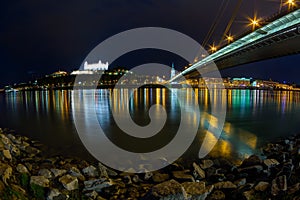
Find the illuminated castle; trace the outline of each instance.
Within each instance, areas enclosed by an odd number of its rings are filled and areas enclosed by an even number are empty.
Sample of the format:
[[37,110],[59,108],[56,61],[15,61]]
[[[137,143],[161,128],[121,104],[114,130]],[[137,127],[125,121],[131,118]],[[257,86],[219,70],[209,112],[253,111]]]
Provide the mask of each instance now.
[[109,66],[108,62],[104,63],[100,62],[102,61],[100,59],[98,63],[92,63],[90,64],[86,61],[84,64],[84,70],[98,71],[99,70],[108,70],[108,66]]

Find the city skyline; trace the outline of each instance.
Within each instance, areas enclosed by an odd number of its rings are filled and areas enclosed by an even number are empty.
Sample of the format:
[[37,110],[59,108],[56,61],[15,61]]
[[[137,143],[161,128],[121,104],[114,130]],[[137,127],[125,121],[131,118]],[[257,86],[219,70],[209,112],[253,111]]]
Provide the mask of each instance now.
[[[49,1],[40,3],[6,2],[0,19],[1,25],[1,40],[0,57],[4,70],[0,77],[2,86],[15,83],[21,80],[29,80],[35,74],[48,74],[58,69],[69,71],[75,70],[73,66],[80,66],[88,52],[105,39],[119,32],[133,28],[149,26],[164,27],[176,30],[188,35],[200,43],[204,42],[213,21],[222,2],[221,0],[207,3],[203,3],[191,0],[187,2],[174,1],[167,3],[159,3],[150,1],[137,1],[132,3],[113,1],[92,2],[88,5],[78,0],[71,5],[62,2],[58,3],[62,6],[55,5]],[[222,76],[238,76],[257,77],[266,79],[270,78],[281,81],[288,79],[289,81],[299,83],[297,65],[300,61],[300,55],[294,55],[245,65],[221,71]],[[230,31],[233,36],[250,28],[246,23],[257,13],[257,19],[265,18],[277,12],[280,7],[280,1],[253,1],[242,2],[242,4]],[[153,52],[135,52],[119,59],[113,64],[124,66],[132,66],[153,61],[169,65],[171,60],[175,62],[176,71],[186,65],[186,61],[164,52]],[[223,17],[205,48],[209,50],[208,46],[220,41],[222,33],[226,26],[238,1],[231,1],[227,7]],[[159,8],[160,12],[152,13]],[[136,19],[136,15],[141,16]]]

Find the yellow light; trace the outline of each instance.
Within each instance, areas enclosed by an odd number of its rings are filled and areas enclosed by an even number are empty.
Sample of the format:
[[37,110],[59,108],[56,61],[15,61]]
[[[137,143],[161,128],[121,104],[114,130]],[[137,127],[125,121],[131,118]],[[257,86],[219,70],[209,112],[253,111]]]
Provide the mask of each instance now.
[[210,51],[213,52],[217,51],[217,47],[213,44],[214,45],[210,46]]
[[297,6],[296,0],[288,0],[283,4],[288,6],[288,9],[290,9],[296,6]]
[[254,17],[253,18],[252,20],[252,18],[248,18],[248,20],[251,22],[247,25],[252,26],[252,30],[255,30],[255,28],[261,26],[260,23],[260,19],[257,18],[256,13]]
[[226,41],[227,39],[228,43],[232,42],[234,39],[232,35],[228,35],[227,37],[226,35]]

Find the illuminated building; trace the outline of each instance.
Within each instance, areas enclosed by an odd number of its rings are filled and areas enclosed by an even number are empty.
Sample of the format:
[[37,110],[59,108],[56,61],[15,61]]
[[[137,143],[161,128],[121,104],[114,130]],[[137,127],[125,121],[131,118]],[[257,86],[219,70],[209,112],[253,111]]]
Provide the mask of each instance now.
[[55,72],[49,75],[46,75],[46,77],[53,77],[53,78],[66,76],[69,74],[67,72],[63,71],[58,71],[56,72]]
[[95,73],[93,71],[85,70],[77,70],[75,71],[74,71],[70,74],[73,75],[90,75]]
[[101,60],[100,59],[98,63],[92,63],[90,64],[86,61],[84,64],[84,70],[98,71],[103,70],[101,71],[108,70],[108,66],[109,66],[108,62],[104,63],[103,64]]
[[244,78],[233,78],[232,81],[232,85],[235,87],[250,87],[252,82],[252,78],[246,78],[242,77]]

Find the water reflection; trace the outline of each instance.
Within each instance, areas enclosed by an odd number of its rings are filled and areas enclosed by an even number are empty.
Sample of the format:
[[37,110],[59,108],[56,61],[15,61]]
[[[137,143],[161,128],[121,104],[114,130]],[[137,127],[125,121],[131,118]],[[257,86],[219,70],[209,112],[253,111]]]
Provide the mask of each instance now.
[[[95,96],[97,112],[100,123],[118,145],[128,146],[127,138],[117,128],[111,113],[112,110],[119,112],[129,112],[132,118],[138,125],[145,126],[150,122],[148,114],[149,108],[154,104],[159,104],[165,107],[168,116],[167,127],[163,129],[158,138],[152,138],[151,147],[147,147],[148,143],[137,140],[127,148],[134,148],[148,150],[159,148],[171,141],[178,128],[180,121],[180,110],[177,98],[181,97],[187,106],[187,112],[192,113],[183,120],[191,126],[198,125],[197,116],[190,108],[194,105],[199,105],[201,115],[198,134],[190,150],[191,155],[197,155],[200,145],[209,147],[210,143],[202,144],[204,136],[209,137],[211,144],[217,140],[213,131],[207,131],[209,126],[216,127],[218,122],[217,118],[211,115],[211,108],[218,104],[227,105],[227,115],[222,134],[211,154],[213,156],[221,156],[239,158],[252,154],[264,142],[283,135],[300,131],[299,123],[300,119],[300,93],[293,91],[234,90],[213,90],[211,96],[207,89],[195,89],[194,93],[189,89],[174,89],[170,90],[163,88],[149,88],[137,90],[133,92],[129,89],[109,90],[96,90],[92,92]],[[1,127],[10,127],[59,149],[72,148],[73,153],[85,152],[78,138],[73,122],[72,113],[75,108],[71,108],[72,91],[56,91],[40,91],[0,94],[0,108],[1,112],[0,121]],[[91,95],[91,91],[81,91],[80,98],[83,103],[87,95]],[[160,110],[157,106],[153,115],[156,119],[160,119]]]

